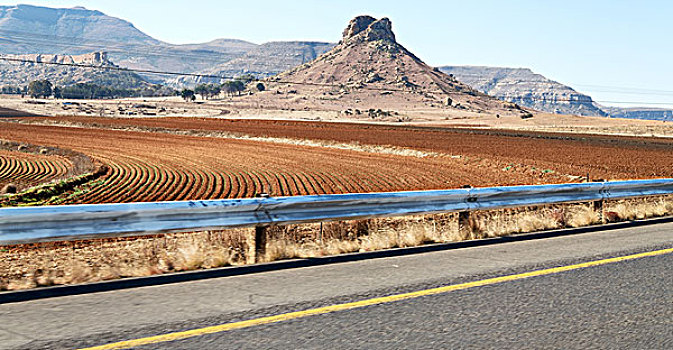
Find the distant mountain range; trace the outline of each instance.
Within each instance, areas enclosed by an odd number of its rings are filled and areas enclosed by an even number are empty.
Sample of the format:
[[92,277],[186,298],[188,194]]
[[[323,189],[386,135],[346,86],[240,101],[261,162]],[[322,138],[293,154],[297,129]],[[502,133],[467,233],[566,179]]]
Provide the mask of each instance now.
[[[229,77],[250,74],[260,77],[272,76],[311,61],[332,48],[335,44],[320,42],[305,42],[298,41],[294,42],[269,42],[252,48],[241,56],[207,69],[200,70],[198,74]],[[188,76],[190,77],[181,77],[168,81],[173,85],[192,85],[200,83],[222,83],[224,79],[196,77]]]
[[[140,31],[130,22],[80,7],[66,9],[23,5],[0,6],[0,54],[25,55],[19,57],[45,57],[57,55],[59,59],[104,51],[108,53],[105,61],[122,67],[160,71],[193,73],[230,77],[249,73],[259,76],[269,76],[284,72],[311,61],[334,47],[335,43],[294,41],[265,43],[260,45],[237,39],[219,39],[204,43],[176,45],[158,40]],[[667,120],[673,120],[673,111],[666,109],[638,108],[609,108],[598,105],[588,96],[524,68],[473,67],[469,66],[444,66],[439,69],[479,91],[522,106],[555,113]],[[94,73],[84,74],[74,68],[68,69],[0,61],[0,85],[27,83],[37,77],[54,77],[63,82],[92,81],[97,77],[104,80],[109,78]],[[219,82],[223,79],[188,77],[178,77],[171,75],[142,74],[121,76],[127,87],[147,84],[139,78],[150,82],[166,84],[176,87],[193,85],[206,82]]]
[[[0,6],[0,54],[43,54],[76,55],[100,51],[107,51],[111,61],[123,67],[148,70],[192,73],[204,71],[217,71],[228,75],[246,73],[249,67],[256,73],[273,74],[289,68],[304,60],[311,60],[317,55],[327,50],[333,44],[325,43],[280,42],[259,45],[242,40],[230,39],[219,39],[204,43],[177,45],[171,44],[155,39],[139,30],[128,21],[106,15],[101,12],[78,7],[65,9],[27,5]],[[175,81],[174,76],[166,75],[142,74],[148,81],[165,83]],[[235,62],[230,62],[238,58],[242,59]],[[272,63],[281,60],[280,64]],[[259,63],[266,57],[265,62]]]
[[480,91],[491,95],[506,101],[513,102],[529,108],[552,113],[588,116],[606,116],[618,118],[644,119],[673,121],[673,110],[661,108],[650,108],[642,107],[624,108],[603,106],[595,102],[590,96],[580,93],[568,86],[549,79],[526,68],[485,67],[481,66],[444,66],[438,68],[443,72],[454,75],[457,79]]

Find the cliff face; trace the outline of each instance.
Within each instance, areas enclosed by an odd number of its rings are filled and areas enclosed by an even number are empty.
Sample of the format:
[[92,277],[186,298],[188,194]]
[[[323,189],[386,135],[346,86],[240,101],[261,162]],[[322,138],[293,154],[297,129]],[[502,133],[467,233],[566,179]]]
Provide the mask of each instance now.
[[[113,70],[104,70],[93,68],[83,68],[71,66],[63,66],[47,64],[23,63],[0,59],[0,86],[24,86],[35,80],[48,80],[54,84],[62,86],[85,82],[131,89],[144,87],[150,85],[136,73]],[[38,62],[68,64],[92,65],[106,67],[113,67],[117,66],[110,60],[105,51],[79,55],[28,54],[22,55],[4,55],[4,57]]]
[[641,119],[654,120],[669,121],[673,121],[673,110],[664,108],[650,108],[638,107],[628,108],[606,107],[602,107],[611,117],[618,118]]
[[114,64],[110,61],[106,52],[94,52],[92,53],[77,55],[66,55],[44,54],[34,54],[12,55],[4,55],[4,57],[13,58],[37,62],[67,64],[76,64],[102,66],[114,66]]
[[588,116],[607,116],[606,112],[596,105],[590,96],[582,94],[567,86],[549,79],[526,68],[511,68],[468,66],[445,66],[438,68],[447,74],[451,74],[461,81],[480,91],[496,97],[505,101],[513,102],[523,106],[546,112],[561,114],[570,114]]

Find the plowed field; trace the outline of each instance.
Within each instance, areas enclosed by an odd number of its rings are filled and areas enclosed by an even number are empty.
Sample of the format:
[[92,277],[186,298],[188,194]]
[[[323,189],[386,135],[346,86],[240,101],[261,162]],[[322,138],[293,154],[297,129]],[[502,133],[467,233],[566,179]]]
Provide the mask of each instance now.
[[49,156],[32,154],[16,151],[0,150],[0,189],[11,182],[19,188],[37,185],[64,176],[72,165],[68,160],[58,156]]
[[[27,125],[8,123],[3,125],[2,137],[13,140],[66,148],[85,153],[110,167],[110,172],[101,182],[73,200],[74,203],[122,202],[250,197],[260,193],[268,193],[275,196],[313,194],[449,188],[469,183],[484,185],[503,183],[510,184],[539,180],[538,174],[527,175],[504,172],[495,167],[483,167],[476,178],[473,168],[481,164],[465,164],[463,159],[405,157],[329,149],[237,140],[195,137],[156,133]],[[560,177],[550,176],[550,181],[563,181]]]
[[[231,120],[184,118],[117,119],[82,117],[59,117],[57,121],[82,124],[87,128],[29,125],[3,122],[0,137],[15,141],[65,148],[84,153],[111,167],[107,175],[71,199],[71,203],[92,203],[251,197],[262,192],[275,196],[313,194],[453,188],[468,184],[477,186],[569,182],[569,175],[585,175],[589,172],[593,178],[620,179],[673,176],[673,141],[657,139],[574,135],[534,134],[530,133],[433,129],[356,124],[277,121]],[[172,131],[228,132],[257,136],[334,141],[361,144],[387,145],[437,152],[440,156],[423,158],[222,138],[175,135]],[[112,127],[141,129],[145,131],[110,130]],[[40,118],[25,118],[34,121]]]
[[[103,127],[135,127],[224,132],[230,132],[256,136],[281,137],[301,139],[328,140],[378,145],[389,145],[486,159],[512,165],[522,164],[542,169],[552,169],[560,173],[582,175],[591,174],[591,178],[624,179],[673,176],[673,139],[645,137],[635,137],[547,133],[497,130],[451,129],[345,123],[327,123],[303,121],[263,120],[244,120],[201,118],[153,118],[127,119],[80,117],[58,117],[59,120]],[[45,118],[25,118],[29,120],[45,120]]]

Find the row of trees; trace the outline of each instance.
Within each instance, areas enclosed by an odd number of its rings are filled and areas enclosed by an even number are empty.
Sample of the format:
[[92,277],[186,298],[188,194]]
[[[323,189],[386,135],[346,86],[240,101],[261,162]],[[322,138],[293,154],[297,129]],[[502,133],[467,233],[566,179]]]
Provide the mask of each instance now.
[[19,95],[23,94],[23,95],[27,94],[28,90],[28,86],[24,86],[23,88],[16,86],[4,86],[0,89],[0,93],[5,94],[11,95],[14,94]]
[[68,99],[103,99],[127,97],[158,96],[176,95],[176,91],[160,85],[149,85],[143,88],[129,89],[123,89],[89,83],[79,83],[63,87],[55,86],[48,80],[31,81],[24,92],[34,98],[46,98],[53,97],[57,99],[63,98]]
[[[48,97],[71,99],[99,99],[129,97],[178,95],[187,101],[195,101],[197,93],[203,99],[211,98],[224,92],[230,96],[239,95],[256,79],[250,75],[246,75],[220,84],[199,84],[193,89],[184,89],[179,92],[160,85],[150,85],[144,88],[132,89],[122,89],[90,83],[79,83],[63,87],[55,86],[48,80],[39,80],[33,81],[23,88],[8,86],[3,86],[1,92],[5,94],[27,94],[34,98],[50,98]],[[266,89],[264,83],[258,82],[250,87],[251,90],[263,91]]]
[[[200,84],[195,87],[194,90],[188,89],[184,89],[180,92],[180,96],[187,101],[192,101],[196,99],[196,95],[200,95],[202,99],[208,99],[217,96],[223,92],[231,96],[236,94],[240,96],[241,93],[246,90],[246,86],[255,78],[247,79],[236,78],[237,79],[224,82],[223,84]],[[263,83],[259,82],[253,86],[258,91],[265,91],[265,86]]]

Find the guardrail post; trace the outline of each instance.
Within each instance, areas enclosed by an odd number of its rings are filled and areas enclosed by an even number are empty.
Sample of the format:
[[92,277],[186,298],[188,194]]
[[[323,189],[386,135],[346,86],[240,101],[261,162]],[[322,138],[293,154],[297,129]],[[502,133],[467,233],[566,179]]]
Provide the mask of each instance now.
[[260,262],[265,255],[266,251],[267,236],[267,232],[268,226],[256,226],[254,232],[249,235],[248,240],[248,252],[247,263],[251,264]]
[[606,223],[606,217],[604,211],[604,200],[593,201],[593,210],[598,213],[598,216],[601,223],[604,224]]
[[472,226],[470,223],[470,211],[462,211],[458,213],[458,224],[459,236],[465,238],[472,238],[473,232]]

